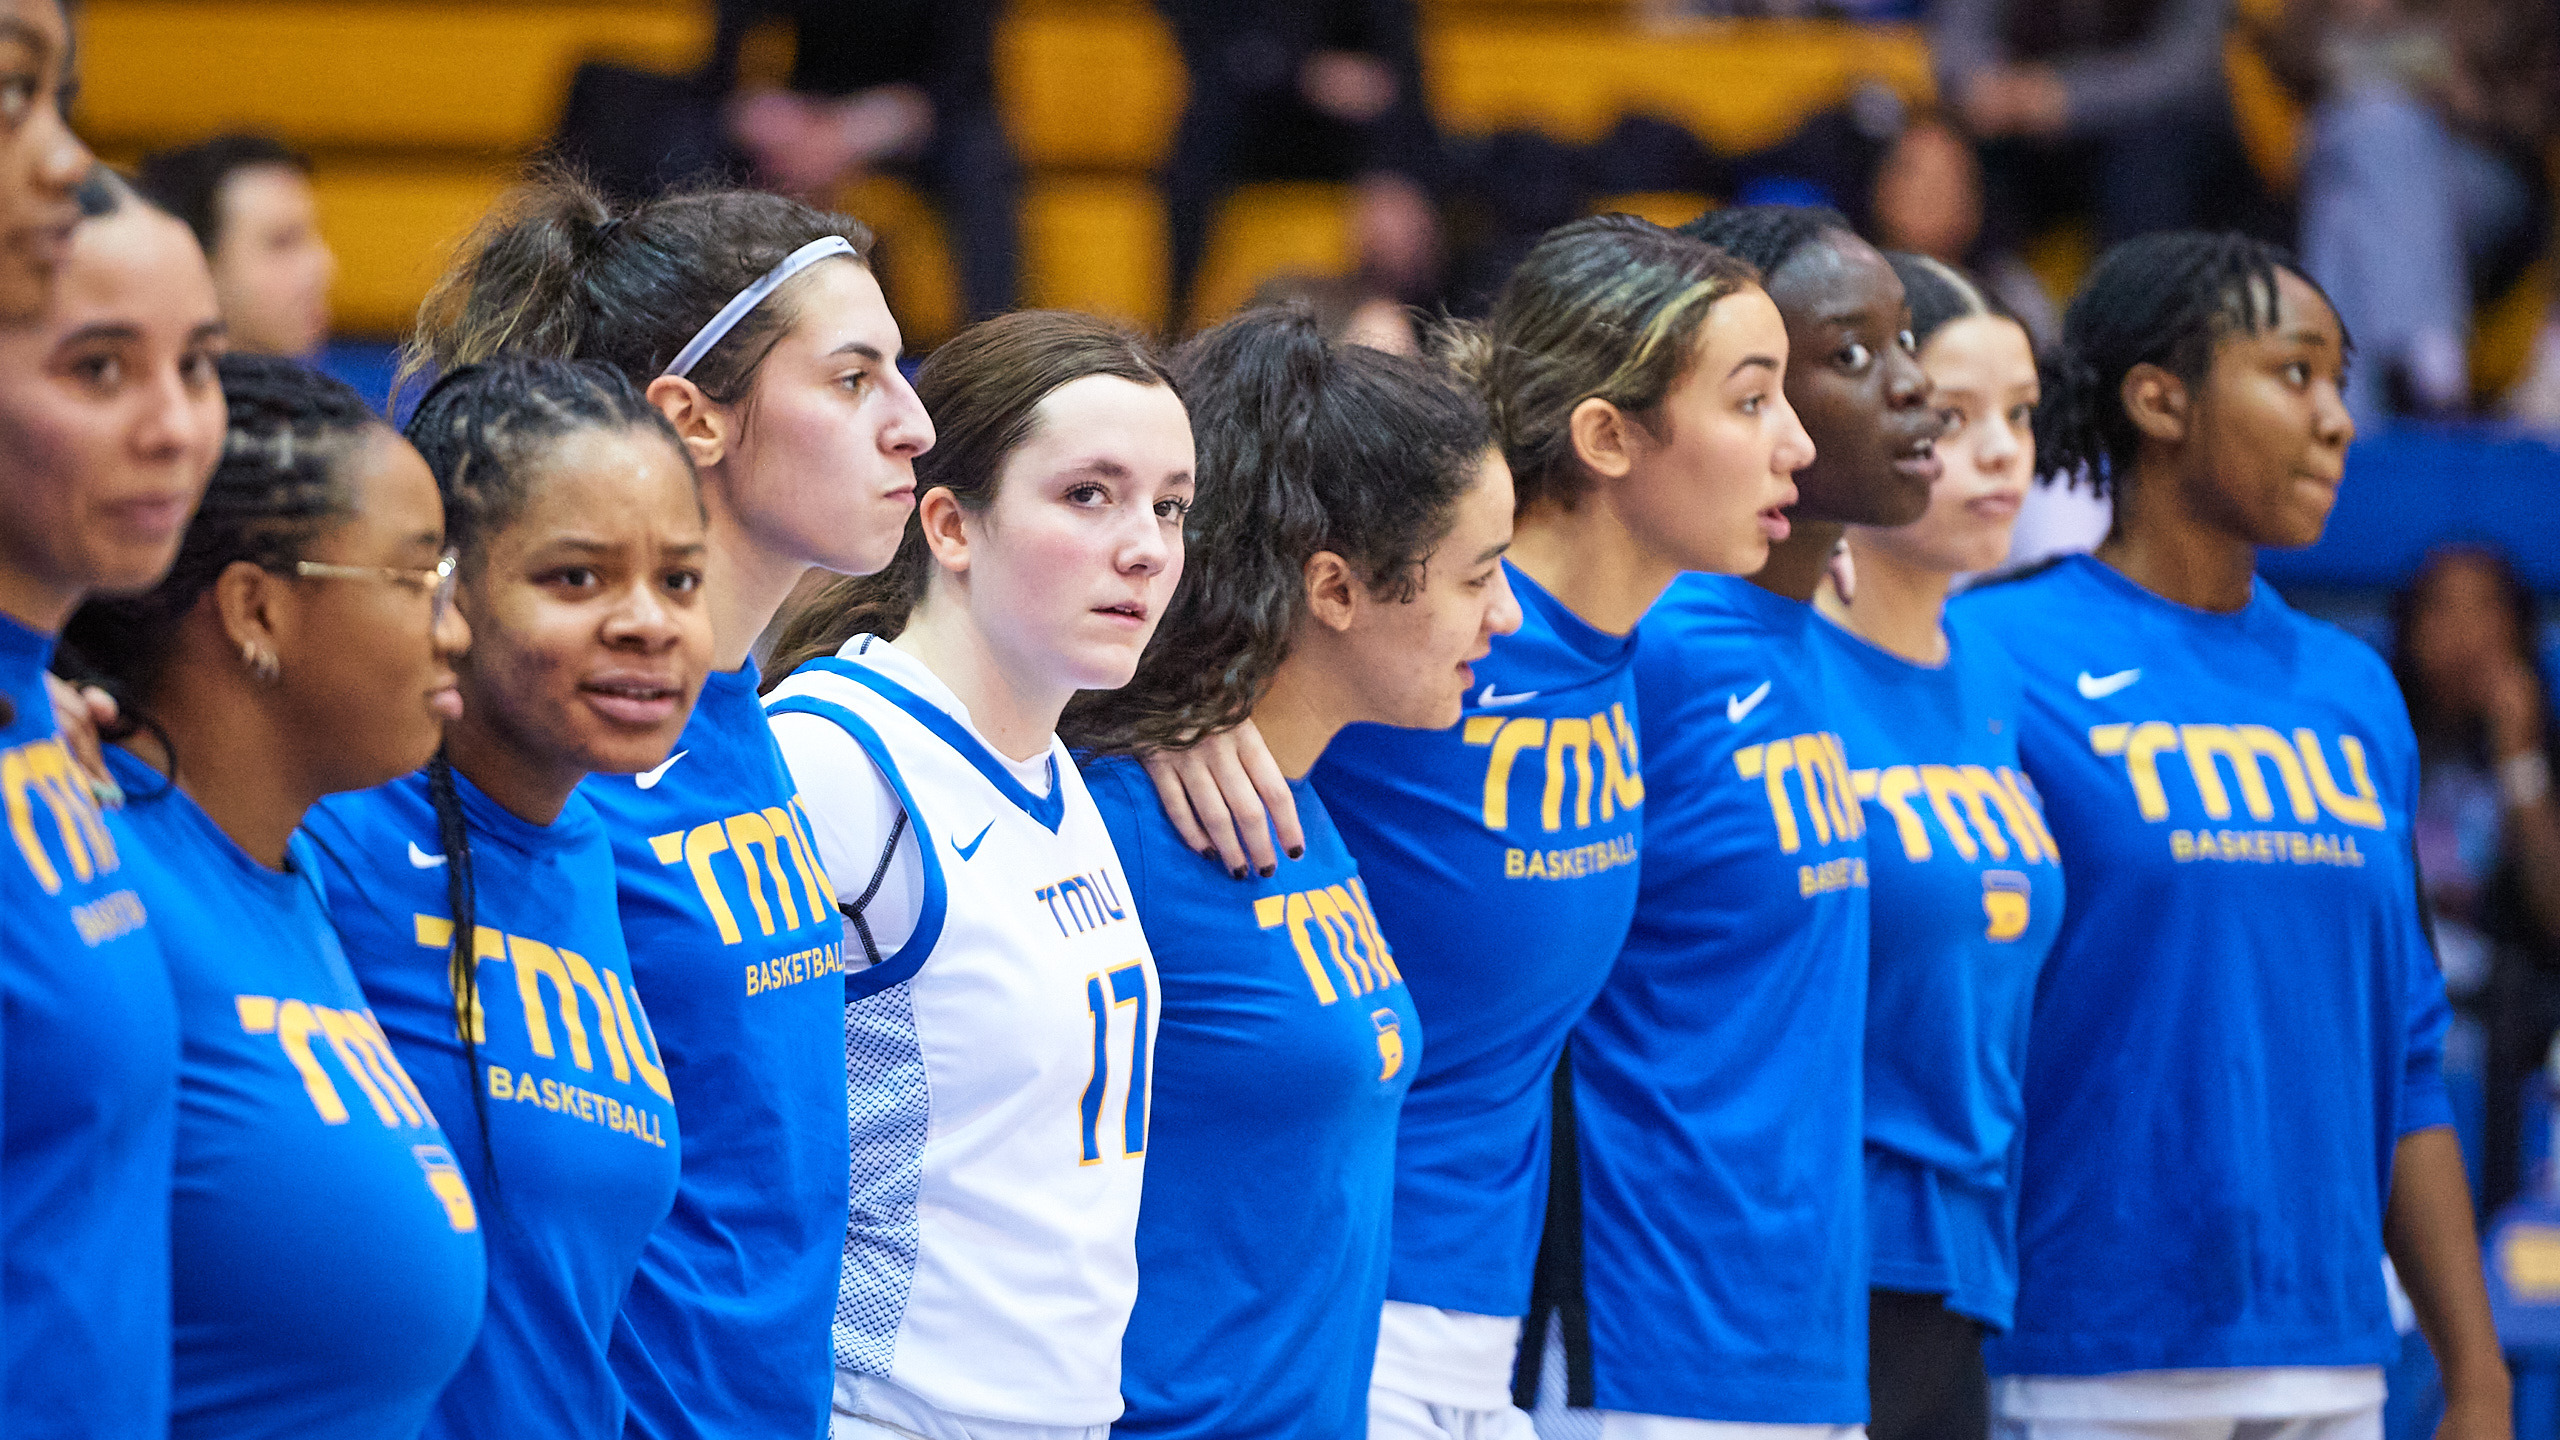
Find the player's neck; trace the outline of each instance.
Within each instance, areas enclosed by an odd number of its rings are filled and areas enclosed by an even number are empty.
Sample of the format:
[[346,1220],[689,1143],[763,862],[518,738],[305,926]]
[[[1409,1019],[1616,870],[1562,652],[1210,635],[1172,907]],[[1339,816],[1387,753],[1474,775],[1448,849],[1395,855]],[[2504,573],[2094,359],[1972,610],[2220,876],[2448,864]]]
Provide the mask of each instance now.
[[725,507],[718,504],[716,487],[704,486],[705,500],[711,509],[702,590],[713,628],[713,671],[726,673],[746,664],[756,642],[810,566],[802,561],[779,558],[756,543]]
[[170,666],[161,692],[137,707],[167,734],[165,746],[146,726],[123,746],[164,773],[174,773],[175,782],[242,851],[270,870],[285,869],[288,842],[310,807],[326,792],[303,776],[300,758],[319,747],[295,743],[264,714],[259,695],[223,676],[184,662]]
[[1851,597],[1844,602],[1833,584],[1823,584],[1814,601],[1821,613],[1869,643],[1913,664],[1932,666],[1945,664],[1949,652],[1942,619],[1954,576],[1943,571],[1911,565],[1885,548],[1851,541],[1854,568]]
[[2201,522],[2180,505],[2174,475],[2138,473],[2133,483],[2119,491],[2115,526],[2095,555],[2139,586],[2177,603],[2204,610],[2231,614],[2246,607],[2254,592],[2256,549],[2246,538]]
[[1352,718],[1324,676],[1316,674],[1300,655],[1294,654],[1279,666],[1252,713],[1253,723],[1282,773],[1293,781],[1311,772],[1331,740]]
[[444,751],[451,768],[514,817],[534,826],[547,826],[556,821],[587,772],[573,766],[564,766],[554,757],[535,755],[502,731],[476,697],[468,697],[463,718],[447,725]]
[[1803,603],[1811,603],[1820,588],[1832,557],[1846,529],[1841,523],[1807,518],[1800,510],[1790,514],[1792,528],[1790,536],[1772,547],[1764,567],[1750,577],[1753,583],[1777,595]]
[[1548,504],[1536,505],[1518,517],[1508,558],[1522,572],[1584,622],[1613,636],[1630,633],[1679,572],[1639,539],[1608,504],[1606,494],[1595,491],[1569,510]]
[[985,632],[970,619],[962,602],[935,603],[931,597],[917,607],[893,645],[921,662],[958,698],[978,735],[1004,758],[1025,762],[1046,754],[1071,691],[1046,686],[1035,689],[1023,683],[994,651]]

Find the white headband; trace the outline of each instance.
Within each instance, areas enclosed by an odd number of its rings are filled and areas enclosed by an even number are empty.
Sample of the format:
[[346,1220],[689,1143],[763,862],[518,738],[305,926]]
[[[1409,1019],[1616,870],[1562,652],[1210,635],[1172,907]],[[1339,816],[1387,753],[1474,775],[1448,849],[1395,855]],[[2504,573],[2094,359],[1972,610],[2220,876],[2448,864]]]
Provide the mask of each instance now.
[[859,258],[855,245],[840,235],[828,235],[801,246],[733,298],[692,337],[663,372],[666,377],[683,377],[753,309],[794,276],[815,263],[838,253]]

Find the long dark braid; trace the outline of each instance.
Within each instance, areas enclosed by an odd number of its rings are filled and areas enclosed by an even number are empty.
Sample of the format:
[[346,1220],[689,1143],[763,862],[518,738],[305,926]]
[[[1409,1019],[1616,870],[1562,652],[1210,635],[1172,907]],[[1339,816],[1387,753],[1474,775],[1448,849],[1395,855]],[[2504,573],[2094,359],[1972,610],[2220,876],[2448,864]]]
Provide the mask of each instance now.
[[[479,573],[489,541],[521,513],[541,475],[540,459],[564,439],[581,431],[637,428],[661,435],[691,473],[690,459],[671,425],[620,372],[596,362],[508,357],[452,370],[422,397],[405,431],[434,474],[444,504],[447,536],[466,579]],[[449,759],[441,750],[427,766],[428,790],[446,863],[447,896],[453,928],[447,966],[492,1199],[497,1197],[497,1165],[490,1142],[485,1079],[480,1075],[476,893],[469,826]]]
[[68,677],[107,689],[128,721],[125,733],[151,728],[146,704],[173,657],[182,620],[231,565],[243,562],[287,572],[318,536],[350,515],[353,502],[343,471],[370,432],[389,428],[352,387],[290,359],[228,354],[217,362],[228,414],[223,454],[171,567],[157,586],[139,595],[90,600],[71,618],[55,668]]

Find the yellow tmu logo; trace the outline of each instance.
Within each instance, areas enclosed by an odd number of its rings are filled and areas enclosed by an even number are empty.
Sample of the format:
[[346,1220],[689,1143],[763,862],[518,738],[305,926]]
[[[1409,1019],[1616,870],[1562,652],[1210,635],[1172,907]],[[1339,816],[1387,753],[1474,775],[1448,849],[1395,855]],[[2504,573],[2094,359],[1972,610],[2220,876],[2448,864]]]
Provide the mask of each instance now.
[[653,853],[662,865],[685,864],[725,946],[743,943],[744,932],[711,861],[723,852],[733,857],[745,880],[746,894],[761,935],[773,936],[780,930],[795,930],[805,922],[794,894],[794,876],[807,902],[808,922],[814,923],[833,913],[832,888],[795,814],[783,807],[768,807],[649,837]]
[[1556,718],[1477,715],[1463,721],[1464,744],[1490,748],[1482,793],[1482,822],[1489,831],[1509,828],[1513,776],[1525,755],[1543,759],[1544,785],[1538,820],[1546,832],[1563,830],[1570,800],[1572,823],[1577,829],[1613,819],[1620,810],[1632,811],[1643,803],[1644,792],[1635,733],[1622,704],[1603,714]]
[[1360,881],[1354,876],[1347,883],[1255,899],[1254,908],[1260,930],[1286,928],[1310,986],[1321,1005],[1332,1005],[1341,997],[1326,963],[1352,996],[1362,996],[1401,980]]
[[2260,724],[2174,724],[2156,721],[2096,725],[2088,731],[2092,752],[2103,757],[2123,757],[2139,810],[2146,822],[2166,822],[2172,813],[2160,766],[2164,756],[2180,756],[2207,819],[2226,820],[2234,816],[2233,789],[2251,818],[2262,822],[2276,818],[2276,787],[2280,787],[2294,822],[2316,823],[2324,812],[2349,826],[2380,831],[2387,825],[2362,742],[2351,734],[2336,737],[2344,774],[2332,767],[2320,735],[2300,727],[2289,737]]

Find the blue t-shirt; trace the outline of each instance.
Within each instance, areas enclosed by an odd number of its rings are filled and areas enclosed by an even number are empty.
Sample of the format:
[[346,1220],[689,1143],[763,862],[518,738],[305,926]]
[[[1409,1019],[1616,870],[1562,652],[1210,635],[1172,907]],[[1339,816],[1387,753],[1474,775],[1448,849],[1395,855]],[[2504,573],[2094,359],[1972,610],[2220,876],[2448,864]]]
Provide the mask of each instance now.
[[612,845],[592,807],[577,793],[548,827],[518,819],[458,774],[454,779],[472,838],[480,1031],[467,1056],[446,961],[453,933],[446,864],[423,771],[373,790],[326,799],[306,819],[331,911],[354,969],[401,1061],[446,1127],[477,1206],[489,1254],[486,1316],[480,1338],[423,1433],[480,1440],[606,1440],[620,1434],[626,1405],[607,1356],[615,1321],[647,1238],[673,1202],[681,1157],[670,1084],[631,980],[617,903]]
[[1853,789],[1865,806],[1871,886],[1865,1077],[1866,1207],[1875,1287],[1943,1296],[1947,1307],[1998,1329],[2007,1326],[2016,1290],[2011,1176],[2020,1129],[2020,1088],[2034,983],[2063,914],[2063,874],[2018,759],[2020,676],[2000,647],[1960,626],[1949,627],[1950,654],[1943,667],[1918,666],[1827,624],[1837,682],[1831,715],[1847,747]]
[[476,1207],[432,1111],[393,1053],[349,967],[323,905],[306,843],[294,843],[292,871],[270,871],[242,851],[189,796],[127,751],[109,750],[108,762],[128,795],[127,824],[141,845],[136,869],[176,990],[182,1039],[175,1180],[170,1199],[175,1272],[172,1437],[413,1440],[479,1330],[486,1276]]
[[2026,1079],[2019,1231],[2020,1290],[2013,1329],[1985,1352],[1995,1373],[2085,1374],[2168,1368],[2373,1365],[2397,1354],[2380,1268],[2382,1215],[2399,1137],[2450,1121],[2439,1064],[2447,1013],[2420,906],[2409,829],[2416,791],[2416,748],[2402,700],[2382,659],[2361,641],[2295,612],[2262,583],[2238,613],[2199,612],[2150,593],[2095,559],[2075,556],[2033,577],[1982,589],[1956,602],[1961,620],[2001,641],[2027,676],[2021,750],[2063,854],[2069,893],[2063,925],[2038,986]]
[[611,835],[633,974],[652,1018],[687,1139],[674,1207],[645,1248],[611,1347],[630,1408],[625,1430],[633,1436],[749,1440],[816,1435],[826,1427],[834,1378],[829,1340],[847,1212],[849,1149],[845,1117],[842,922],[758,697],[753,664],[709,677],[681,739],[665,764],[637,776],[595,775],[580,787]]
[[1511,1317],[1526,1312],[1547,1199],[1552,1074],[1568,1033],[1604,980],[1634,908],[1644,786],[1638,755],[1632,638],[1597,631],[1505,561],[1524,619],[1517,633],[1495,637],[1459,725],[1438,732],[1354,724],[1336,738],[1311,776],[1363,877],[1397,962],[1432,1035],[1405,1102],[1399,1134],[1389,1299],[1480,1314]]
[[0,694],[12,712],[0,726],[0,791],[11,839],[0,873],[0,1081],[0,1315],[5,1315],[6,1375],[0,1389],[0,1427],[17,1436],[158,1436],[166,1431],[169,1398],[170,1304],[169,1196],[179,1059],[178,1019],[168,975],[137,877],[133,839],[119,814],[101,811],[58,733],[43,678],[53,639],[0,616]]
[[1861,1184],[1861,1061],[1866,1019],[1868,864],[1863,815],[1853,793],[1820,621],[1811,608],[1728,577],[1684,575],[1644,619],[1635,670],[1649,785],[1641,900],[1617,967],[1574,1036],[1570,1056],[1583,1188],[1583,1245],[1597,1402],[1603,1409],[1724,1421],[1853,1425],[1866,1419],[1867,1278]]
[[1307,849],[1270,878],[1235,881],[1221,864],[1189,850],[1165,818],[1151,782],[1134,762],[1112,758],[1086,768],[1086,780],[1124,866],[1158,969],[1162,1005],[1154,1054],[1148,1166],[1136,1242],[1141,1285],[1122,1349],[1123,1412],[1112,1433],[1228,1440],[1330,1440],[1363,1433],[1381,1300],[1385,1297],[1398,1110],[1424,1051],[1414,1010],[1353,861],[1311,784],[1292,783]]

